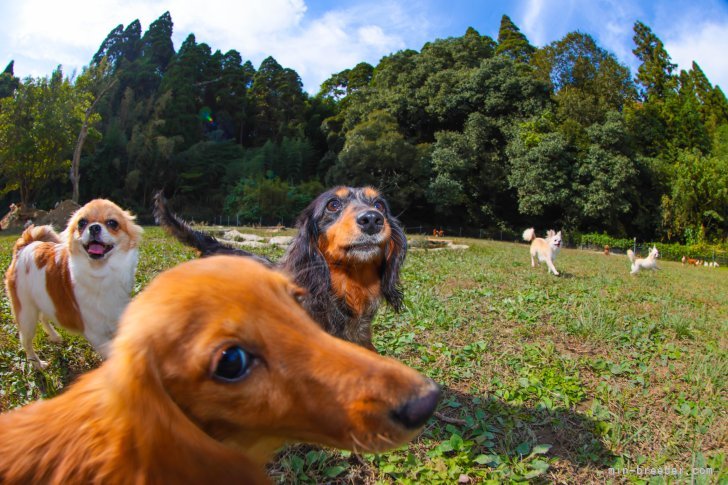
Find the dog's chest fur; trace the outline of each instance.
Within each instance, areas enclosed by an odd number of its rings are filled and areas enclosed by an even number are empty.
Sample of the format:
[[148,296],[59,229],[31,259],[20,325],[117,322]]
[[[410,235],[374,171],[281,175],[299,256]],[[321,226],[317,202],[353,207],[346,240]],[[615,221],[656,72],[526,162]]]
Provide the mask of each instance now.
[[540,238],[536,238],[532,243],[531,248],[531,252],[533,255],[537,255],[540,261],[545,261],[548,259],[552,261],[554,260],[558,254],[560,247],[552,247],[550,243],[547,239]]
[[327,295],[324,295],[317,299],[311,298],[304,299],[303,306],[307,311],[324,329],[328,333],[337,337],[368,347],[371,343],[371,322],[375,315],[380,304],[380,296],[369,299],[361,309],[361,313],[353,311],[344,299],[331,292]]
[[76,255],[69,258],[70,271],[77,303],[86,327],[84,333],[94,346],[107,342],[113,338],[120,315],[129,303],[137,264],[138,252],[135,248],[125,253],[121,252],[113,255],[102,264],[98,262],[89,260],[85,255]]

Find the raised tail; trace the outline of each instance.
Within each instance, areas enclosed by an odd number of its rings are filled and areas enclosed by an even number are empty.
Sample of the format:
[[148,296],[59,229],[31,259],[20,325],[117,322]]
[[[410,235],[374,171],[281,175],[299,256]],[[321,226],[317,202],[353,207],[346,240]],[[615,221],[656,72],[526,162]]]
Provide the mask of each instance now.
[[59,243],[62,241],[51,225],[37,226],[31,225],[22,233],[20,237],[15,243],[13,249],[13,255],[15,256],[22,249],[32,243],[37,241],[44,242]]
[[184,244],[192,247],[199,251],[202,257],[223,254],[250,257],[259,261],[268,266],[272,264],[268,259],[243,250],[226,245],[210,235],[194,229],[186,222],[173,213],[168,207],[166,199],[160,190],[154,197],[154,204],[153,213],[156,221],[164,230]]
[[524,231],[522,236],[524,241],[530,242],[531,241],[535,238],[535,232],[534,228],[529,228]]
[[635,262],[635,256],[634,252],[630,249],[627,250],[627,255],[630,261],[633,263]]

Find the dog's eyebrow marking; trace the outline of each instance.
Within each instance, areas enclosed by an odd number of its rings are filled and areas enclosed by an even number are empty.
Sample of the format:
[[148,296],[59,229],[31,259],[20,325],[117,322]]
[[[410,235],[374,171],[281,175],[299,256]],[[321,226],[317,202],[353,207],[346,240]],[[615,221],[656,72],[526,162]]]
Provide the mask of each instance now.
[[376,190],[371,187],[365,187],[363,190],[363,194],[367,197],[373,199],[379,197],[380,194]]
[[349,194],[350,193],[348,188],[344,187],[342,187],[335,191],[335,195],[341,198],[346,198]]

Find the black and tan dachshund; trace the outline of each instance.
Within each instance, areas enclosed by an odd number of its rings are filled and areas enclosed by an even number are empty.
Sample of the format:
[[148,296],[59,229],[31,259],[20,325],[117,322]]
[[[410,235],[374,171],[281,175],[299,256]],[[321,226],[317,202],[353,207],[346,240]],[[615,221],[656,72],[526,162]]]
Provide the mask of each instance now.
[[283,269],[307,292],[302,301],[304,308],[328,333],[376,351],[371,340],[371,322],[383,298],[397,311],[401,309],[403,297],[399,282],[400,270],[405,259],[407,241],[400,223],[391,213],[386,201],[377,190],[370,187],[356,188],[342,186],[331,189],[318,196],[300,215],[296,224],[299,232],[282,258],[277,263],[249,252],[227,246],[210,235],[195,230],[170,211],[161,192],[155,197],[154,213],[157,222],[180,241],[197,249],[203,257],[218,254],[230,254],[251,257],[268,265]]

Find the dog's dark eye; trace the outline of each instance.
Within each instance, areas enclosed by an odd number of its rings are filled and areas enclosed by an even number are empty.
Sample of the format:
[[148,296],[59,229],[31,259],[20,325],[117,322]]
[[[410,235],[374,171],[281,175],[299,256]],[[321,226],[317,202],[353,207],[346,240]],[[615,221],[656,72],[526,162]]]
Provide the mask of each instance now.
[[111,219],[107,221],[106,222],[107,227],[113,230],[117,229],[119,226],[118,222],[115,220],[113,219]]
[[78,229],[81,230],[82,230],[87,226],[88,222],[86,219],[80,219],[78,222]]
[[233,382],[243,378],[248,372],[251,363],[251,359],[248,353],[238,346],[233,346],[223,349],[214,372],[214,376],[224,381]]
[[378,201],[373,204],[374,208],[383,213],[385,212],[385,206],[383,202],[382,201]]
[[342,205],[341,201],[337,199],[333,199],[328,202],[326,206],[327,210],[328,210],[332,212],[337,212],[341,209]]

